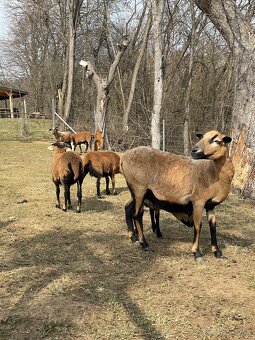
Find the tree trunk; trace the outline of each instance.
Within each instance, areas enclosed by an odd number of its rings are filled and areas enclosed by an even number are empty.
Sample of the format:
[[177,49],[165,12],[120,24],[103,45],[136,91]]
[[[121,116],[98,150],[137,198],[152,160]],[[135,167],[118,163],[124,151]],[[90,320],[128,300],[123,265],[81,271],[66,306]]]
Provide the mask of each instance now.
[[233,181],[233,186],[242,194],[247,197],[255,198],[255,163],[254,159],[255,155],[255,98],[254,94],[255,82],[255,57],[254,53],[255,39],[255,33],[252,24],[243,17],[234,1],[228,0],[224,1],[220,0],[194,0],[201,10],[206,13],[225,39],[233,55],[234,65],[233,69],[235,81],[235,85],[231,132],[233,139],[231,151],[231,155],[235,168],[235,175]]
[[147,22],[147,23],[144,34],[140,49],[135,65],[133,73],[132,78],[129,96],[126,108],[124,112],[123,119],[123,131],[127,131],[128,129],[128,119],[132,104],[136,86],[136,82],[138,73],[140,66],[145,50],[151,26],[151,16],[149,16]]
[[188,73],[188,81],[186,91],[184,106],[184,126],[183,137],[184,153],[187,157],[189,155],[190,147],[189,143],[190,137],[190,103],[191,97],[192,77],[194,61],[194,53],[195,31],[195,20],[194,5],[194,1],[190,0],[191,17],[192,25],[191,31],[190,48],[189,62]]
[[162,104],[163,90],[163,74],[162,70],[163,62],[162,48],[161,35],[161,24],[164,5],[165,0],[152,0],[151,3],[152,8],[153,26],[154,53],[154,100],[152,116],[151,123],[151,127],[152,147],[160,150],[160,141],[161,137],[160,130],[160,116]]

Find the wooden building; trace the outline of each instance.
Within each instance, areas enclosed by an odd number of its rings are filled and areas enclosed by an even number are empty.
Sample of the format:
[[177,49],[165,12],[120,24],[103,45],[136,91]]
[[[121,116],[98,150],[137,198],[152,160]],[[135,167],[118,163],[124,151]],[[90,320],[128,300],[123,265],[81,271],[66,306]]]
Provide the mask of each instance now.
[[[21,113],[25,113],[23,114],[26,115],[26,102],[24,97],[29,94],[27,93],[29,92],[21,90],[12,88],[5,87],[1,87],[0,85],[0,99],[1,101],[5,101],[5,107],[0,106],[0,117],[5,118],[10,117],[8,118],[12,118],[19,117]],[[13,100],[15,98],[21,98],[23,107],[22,112],[21,112],[16,108],[14,107]]]

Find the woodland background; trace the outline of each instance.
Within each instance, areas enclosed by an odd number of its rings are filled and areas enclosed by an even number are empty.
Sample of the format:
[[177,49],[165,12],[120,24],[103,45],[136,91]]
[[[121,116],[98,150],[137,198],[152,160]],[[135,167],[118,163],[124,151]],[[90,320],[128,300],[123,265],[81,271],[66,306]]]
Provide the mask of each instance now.
[[[11,25],[8,39],[2,42],[3,55],[0,67],[0,85],[28,90],[27,106],[29,112],[51,113],[52,97],[56,102],[56,111],[77,130],[101,128],[106,134],[108,147],[118,151],[144,144],[162,148],[162,122],[165,121],[165,150],[188,154],[195,139],[195,133],[215,129],[231,134],[233,138],[232,157],[236,167],[235,187],[245,196],[255,197],[254,142],[255,135],[254,112],[255,106],[254,91],[255,47],[254,21],[255,1],[165,0],[130,1],[100,0],[95,1],[81,0],[18,0],[6,3],[11,16]],[[90,66],[83,68],[79,64],[83,58]]]

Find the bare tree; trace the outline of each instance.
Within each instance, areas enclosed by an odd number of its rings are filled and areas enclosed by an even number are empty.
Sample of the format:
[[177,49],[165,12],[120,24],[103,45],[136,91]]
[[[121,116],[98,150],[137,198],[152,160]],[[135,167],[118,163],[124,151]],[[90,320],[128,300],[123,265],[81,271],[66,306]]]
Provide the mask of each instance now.
[[254,160],[255,152],[255,99],[254,95],[255,69],[255,33],[254,28],[247,18],[242,14],[234,0],[194,0],[201,10],[206,13],[225,39],[233,56],[234,64],[235,89],[234,96],[232,126],[233,145],[231,151],[233,162],[235,166],[234,187],[246,196],[255,198],[255,164]]
[[160,141],[161,137],[160,130],[160,115],[162,106],[163,90],[163,66],[162,43],[162,39],[161,28],[163,12],[164,8],[165,0],[151,0],[151,4],[153,23],[153,33],[154,55],[154,99],[152,116],[151,121],[151,127],[152,147],[160,149]]
[[92,64],[88,61],[81,61],[80,63],[85,69],[87,78],[92,79],[96,86],[97,90],[97,100],[95,118],[95,129],[100,129],[104,136],[105,132],[106,117],[109,101],[109,95],[110,87],[113,81],[117,68],[124,53],[128,45],[128,40],[124,39],[121,44],[118,44],[118,50],[115,56],[115,58],[110,67],[109,72],[106,78],[100,77],[96,72]]

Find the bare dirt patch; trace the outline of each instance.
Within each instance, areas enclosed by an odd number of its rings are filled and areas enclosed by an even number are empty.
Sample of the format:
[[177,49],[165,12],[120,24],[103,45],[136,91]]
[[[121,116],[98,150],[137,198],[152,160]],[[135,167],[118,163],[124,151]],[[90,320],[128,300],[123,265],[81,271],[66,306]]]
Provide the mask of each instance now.
[[201,265],[195,262],[190,250],[194,231],[179,223],[169,213],[162,212],[161,223],[164,239],[157,239],[150,229],[149,214],[145,211],[145,232],[152,251],[144,252],[129,243],[124,216],[124,205],[130,199],[123,176],[118,175],[116,181],[119,196],[105,196],[101,201],[96,198],[96,180],[86,176],[83,188],[82,214],[75,213],[76,187],[72,189],[73,211],[63,212],[55,208],[55,189],[50,177],[50,166],[52,154],[47,148],[48,143],[1,142],[0,184],[1,188],[0,207],[0,241],[1,245],[0,264],[1,275],[0,300],[0,337],[4,339],[195,339],[252,339],[255,335],[255,260],[254,247],[255,211],[253,202],[230,195],[229,199],[217,208],[219,243],[226,258],[218,261],[210,252],[210,240],[208,226],[204,223],[201,243],[205,261]]

